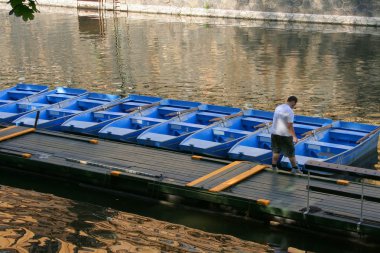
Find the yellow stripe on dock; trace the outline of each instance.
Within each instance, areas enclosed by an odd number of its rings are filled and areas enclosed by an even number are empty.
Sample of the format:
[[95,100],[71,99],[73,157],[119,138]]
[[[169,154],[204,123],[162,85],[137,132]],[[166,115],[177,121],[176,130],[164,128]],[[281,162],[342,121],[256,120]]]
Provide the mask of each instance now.
[[118,176],[122,173],[119,171],[111,171],[110,174],[112,176]]
[[192,159],[197,160],[201,160],[203,157],[202,156],[194,155],[193,154]]
[[268,165],[257,165],[249,170],[242,173],[233,178],[230,179],[210,189],[209,191],[214,192],[219,192],[231,186],[236,184],[245,179],[269,167]]
[[28,159],[32,157],[32,154],[27,153],[23,153],[22,156],[23,158]]
[[0,142],[6,140],[19,136],[29,133],[34,132],[35,130],[35,128],[29,128],[27,129],[26,129],[22,131],[11,134],[6,136],[0,137]]
[[191,187],[212,177],[235,166],[243,162],[240,161],[235,161],[225,166],[210,173],[189,183],[185,185]]
[[91,139],[90,138],[89,143],[93,144],[97,144],[100,142],[96,139]]
[[337,180],[336,183],[340,185],[349,185],[350,181],[346,180],[345,180],[339,179],[341,180]]
[[256,201],[258,205],[268,206],[270,204],[270,200],[264,199],[257,199],[257,201]]
[[18,127],[15,125],[7,127],[6,128],[0,129],[0,132],[8,131],[9,130]]

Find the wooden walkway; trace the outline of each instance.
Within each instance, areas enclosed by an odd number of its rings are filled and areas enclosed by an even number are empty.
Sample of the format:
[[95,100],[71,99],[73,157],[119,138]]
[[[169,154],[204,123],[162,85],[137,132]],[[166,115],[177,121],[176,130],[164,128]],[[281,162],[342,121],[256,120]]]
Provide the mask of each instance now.
[[[233,162],[190,155],[141,146],[101,140],[97,142],[88,138],[61,133],[54,133],[42,131],[26,131],[27,134],[0,141],[0,165],[65,178],[69,180],[94,184],[100,186],[156,198],[164,198],[169,195],[175,195],[187,200],[197,201],[215,204],[242,215],[247,215],[259,219],[273,219],[286,223],[290,220],[295,221],[294,225],[315,230],[333,230],[343,232],[353,232],[370,236],[380,236],[380,187],[372,185],[364,185],[363,206],[361,201],[362,189],[361,184],[311,176],[309,181],[307,175],[295,176],[283,170],[276,174],[264,166],[248,162]],[[7,135],[6,131],[0,131],[0,139]]]

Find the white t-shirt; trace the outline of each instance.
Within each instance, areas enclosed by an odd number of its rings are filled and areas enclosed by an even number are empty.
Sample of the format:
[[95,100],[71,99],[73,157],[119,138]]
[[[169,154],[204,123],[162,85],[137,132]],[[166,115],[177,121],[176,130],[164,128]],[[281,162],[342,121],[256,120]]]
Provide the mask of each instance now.
[[276,107],[274,114],[272,126],[272,134],[274,134],[282,136],[292,136],[288,128],[288,123],[293,123],[294,121],[294,113],[290,106],[287,104],[283,104]]

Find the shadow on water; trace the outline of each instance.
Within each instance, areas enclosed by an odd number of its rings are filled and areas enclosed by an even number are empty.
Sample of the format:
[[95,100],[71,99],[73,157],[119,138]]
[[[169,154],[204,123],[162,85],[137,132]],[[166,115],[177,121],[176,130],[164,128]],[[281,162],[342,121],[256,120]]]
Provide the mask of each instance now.
[[[359,252],[378,252],[379,249],[369,245],[363,245],[327,234],[323,235],[316,234],[306,231],[295,230],[274,225],[270,226],[256,221],[190,208],[183,206],[178,206],[149,199],[145,199],[116,192],[108,192],[67,182],[49,178],[42,178],[38,176],[1,170],[0,184],[27,190],[27,194],[49,193],[64,198],[63,202],[70,202],[66,217],[69,226],[60,220],[55,220],[53,214],[53,220],[48,217],[42,218],[55,225],[50,230],[50,235],[54,237],[65,231],[69,230],[65,237],[67,242],[82,247],[99,248],[105,243],[110,243],[110,241],[104,242],[98,238],[112,240],[117,232],[121,233],[120,228],[127,234],[134,235],[136,241],[139,236],[133,230],[130,223],[112,227],[108,224],[93,225],[97,222],[110,220],[117,216],[121,219],[137,214],[141,220],[152,221],[152,224],[146,224],[145,230],[157,226],[152,220],[155,219],[178,224],[201,230],[207,233],[227,234],[248,241],[269,245],[277,252],[287,252],[289,246],[311,252],[344,252],[348,253]],[[39,231],[42,235],[48,230],[45,226],[45,231]],[[150,244],[141,242],[140,246]],[[41,203],[47,201],[41,197]],[[146,240],[150,235],[143,235]],[[44,209],[43,205],[38,208]],[[178,229],[177,233],[182,234]]]
[[[180,225],[173,224],[147,217],[110,208],[116,200],[115,207],[122,206],[124,210],[128,206],[150,207],[149,203],[123,197],[116,199],[111,195],[87,190],[72,184],[29,176],[30,185],[21,179],[21,183],[30,187],[26,190],[2,185],[0,189],[0,253],[47,252],[58,252],[62,253],[83,252],[193,252],[273,252],[270,247],[252,242],[239,239],[230,235],[214,234]],[[20,182],[9,177],[1,176],[1,180],[16,182],[16,187]],[[38,191],[50,191],[49,195]],[[57,195],[62,195],[70,198],[62,198]]]

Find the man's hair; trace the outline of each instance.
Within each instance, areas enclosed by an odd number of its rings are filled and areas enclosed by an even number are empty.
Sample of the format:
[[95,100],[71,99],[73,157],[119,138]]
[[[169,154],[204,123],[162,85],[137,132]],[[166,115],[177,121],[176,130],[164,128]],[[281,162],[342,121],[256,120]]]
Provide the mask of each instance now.
[[298,101],[298,100],[296,96],[290,96],[289,98],[288,96],[287,102],[292,102],[293,100],[296,104]]

